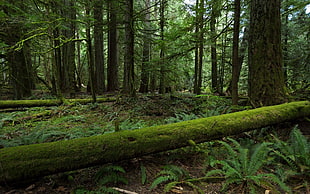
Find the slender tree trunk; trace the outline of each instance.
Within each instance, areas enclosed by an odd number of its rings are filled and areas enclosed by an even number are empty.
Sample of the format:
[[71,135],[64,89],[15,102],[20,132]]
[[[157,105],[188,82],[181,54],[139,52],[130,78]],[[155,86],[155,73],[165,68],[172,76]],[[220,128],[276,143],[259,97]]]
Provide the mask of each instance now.
[[196,27],[195,32],[197,37],[196,41],[195,56],[195,67],[194,86],[194,92],[195,94],[199,94],[201,93],[202,79],[202,75],[203,55],[203,46],[204,38],[203,27],[204,5],[204,1],[202,0],[196,0]]
[[217,40],[216,35],[216,12],[214,2],[212,4],[211,18],[210,21],[210,27],[212,43],[211,44],[211,61],[212,65],[211,76],[211,86],[214,93],[217,93],[218,91],[218,79],[217,60],[217,53],[216,44]]
[[62,59],[61,54],[60,43],[59,36],[60,38],[59,29],[58,27],[53,30],[54,46],[54,56],[53,63],[54,61],[53,70],[53,74],[54,84],[53,84],[55,89],[53,90],[56,92],[56,96],[60,99],[63,100],[62,92],[61,91],[62,83],[63,83],[61,78],[62,76]]
[[[89,79],[93,103],[97,102],[96,101],[96,95],[95,84],[94,67],[94,57],[92,47],[91,30],[91,20],[87,21],[86,31],[87,47],[88,60],[89,74]],[[90,2],[86,5],[86,12],[85,10],[86,16],[90,17],[90,11],[91,7]]]
[[251,0],[250,30],[249,31],[249,96],[253,105],[256,106],[262,106],[278,104],[285,100],[284,86],[285,88],[284,79],[281,48],[281,33],[280,4],[280,0]]
[[288,54],[289,56],[288,49],[289,29],[288,25],[289,17],[288,19],[289,14],[287,12],[289,8],[288,1],[288,0],[283,1],[285,2],[284,13],[285,11],[284,18],[284,22],[283,26],[284,26],[283,32],[284,30],[283,47],[283,58],[284,80],[286,87],[288,84],[288,61],[289,59]]
[[134,23],[133,14],[133,0],[126,0],[125,3],[126,7],[125,12],[125,44],[124,65],[124,79],[123,84],[124,82],[123,88],[123,92],[133,97],[136,95],[134,81],[135,83],[134,74],[134,31],[133,27]]
[[151,45],[150,20],[150,0],[146,0],[145,3],[145,9],[147,9],[147,13],[145,15],[144,27],[143,44],[142,59],[141,76],[140,87],[139,92],[143,93],[147,93],[149,89],[150,77],[150,71],[151,73],[150,64],[150,49]]
[[239,40],[240,20],[240,0],[235,0],[234,5],[235,6],[234,10],[234,25],[233,42],[232,61],[232,104],[234,105],[238,105],[238,85],[240,72],[239,53]]
[[160,67],[160,74],[159,93],[161,94],[166,93],[166,89],[167,85],[166,80],[166,66],[164,57],[165,55],[165,49],[164,36],[165,18],[165,14],[166,0],[161,0],[160,3],[160,36],[161,40],[160,57],[160,63],[159,61]]
[[108,7],[108,54],[107,75],[107,91],[112,92],[114,92],[119,89],[118,74],[118,56],[117,35],[117,14],[116,16],[117,11],[117,7],[118,1],[107,1]]
[[[77,43],[77,66],[76,70],[77,84],[77,91],[81,91],[82,85],[81,75],[82,69],[81,52],[81,43],[79,40]],[[77,32],[76,34],[78,40],[80,38],[79,31],[77,28]]]
[[101,0],[95,0],[94,3],[94,17],[95,21],[94,28],[94,41],[95,61],[95,74],[96,82],[95,80],[96,85],[96,89],[97,93],[102,94],[105,90],[105,81],[104,60],[104,51],[103,30],[103,1]]
[[74,98],[75,94],[75,89],[76,85],[75,72],[76,68],[75,63],[75,41],[70,40],[75,38],[75,32],[76,26],[75,28],[76,13],[75,4],[73,0],[63,0],[63,5],[64,5],[62,13],[63,16],[66,20],[66,24],[65,22],[66,29],[62,30],[62,35],[70,41],[61,47],[62,55],[62,75],[61,77],[63,81],[62,88],[62,92],[65,93],[70,94],[70,97]]

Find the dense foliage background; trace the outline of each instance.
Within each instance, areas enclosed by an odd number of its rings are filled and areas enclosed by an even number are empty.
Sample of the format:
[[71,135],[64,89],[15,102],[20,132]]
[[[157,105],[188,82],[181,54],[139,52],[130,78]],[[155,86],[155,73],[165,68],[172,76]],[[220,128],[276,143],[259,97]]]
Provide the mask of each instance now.
[[[177,91],[188,91],[197,93],[206,92],[217,93],[223,95],[231,95],[232,67],[233,25],[235,8],[233,0],[182,1],[154,0],[124,1],[120,0],[111,2],[77,0],[35,1],[14,1],[6,0],[1,2],[0,18],[1,22],[0,29],[0,88],[3,99],[9,98],[18,99],[32,97],[34,90],[38,90],[49,96],[73,96],[80,91],[88,91],[98,95],[108,91],[112,92],[120,90],[133,95],[136,90],[144,93],[157,91],[161,93]],[[283,69],[288,93],[309,93],[309,52],[309,5],[306,0],[284,0],[281,4]],[[247,96],[248,86],[247,35],[249,27],[250,5],[248,0],[240,2],[239,58],[242,65],[239,82],[239,93]]]

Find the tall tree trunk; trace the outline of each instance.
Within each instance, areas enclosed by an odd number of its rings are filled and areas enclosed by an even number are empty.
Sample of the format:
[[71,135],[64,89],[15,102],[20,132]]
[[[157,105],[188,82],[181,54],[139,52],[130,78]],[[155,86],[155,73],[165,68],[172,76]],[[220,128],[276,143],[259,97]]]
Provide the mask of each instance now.
[[[88,20],[86,25],[86,31],[87,49],[88,62],[89,72],[89,79],[91,91],[93,103],[97,102],[96,101],[96,94],[95,85],[94,66],[94,58],[92,46],[91,31],[91,22],[92,21]],[[90,11],[91,7],[91,1],[88,1],[85,12],[86,16],[91,17]]]
[[204,0],[196,0],[196,28],[195,32],[197,37],[196,41],[195,56],[195,67],[194,86],[194,92],[195,94],[199,94],[201,93],[202,79],[202,75],[203,55],[203,49],[204,35],[203,30],[204,32],[203,26],[203,22],[204,22],[203,18],[204,14]]
[[134,31],[133,27],[134,23],[133,14],[133,0],[126,0],[125,3],[125,8],[126,6],[125,13],[125,44],[124,65],[124,79],[123,84],[124,82],[123,88],[123,92],[133,97],[136,95],[135,89],[134,68]]
[[117,32],[117,14],[116,16],[118,1],[107,1],[108,7],[108,54],[107,75],[107,91],[112,92],[114,92],[119,89],[118,74],[118,53]]
[[71,40],[75,38],[75,33],[76,29],[75,24],[76,17],[76,13],[75,4],[73,0],[63,0],[63,4],[64,6],[62,12],[63,17],[66,19],[66,23],[64,25],[67,27],[62,31],[62,35],[68,40],[68,43],[64,44],[61,48],[62,52],[62,77],[61,77],[63,81],[62,88],[62,92],[65,93],[70,94],[70,97],[74,97],[75,95],[76,80],[75,75],[76,66],[75,65],[75,41]]
[[280,4],[280,0],[251,0],[251,7],[250,24],[249,35],[249,96],[253,105],[256,106],[261,106],[279,104],[285,100],[284,86],[285,88],[284,82],[281,47],[281,33]]
[[94,3],[94,17],[95,21],[94,26],[94,36],[95,66],[95,73],[96,82],[95,80],[96,85],[96,89],[97,93],[102,94],[105,90],[105,81],[104,60],[104,51],[103,30],[103,1],[101,0],[95,0]]
[[289,33],[289,29],[288,25],[289,19],[289,14],[287,13],[289,8],[289,4],[288,0],[285,0],[284,3],[284,10],[285,14],[283,14],[284,18],[283,31],[284,31],[283,46],[283,58],[284,80],[286,87],[288,84],[288,66],[289,54],[288,50],[289,44],[288,46]]
[[150,20],[150,0],[146,0],[145,3],[145,8],[147,11],[145,15],[144,21],[144,25],[143,44],[142,59],[141,76],[140,87],[139,92],[143,93],[147,93],[149,89],[150,77],[150,71],[151,73],[150,64],[150,49],[151,45]]
[[240,4],[240,0],[235,0],[234,5],[234,25],[233,42],[232,61],[232,104],[234,105],[238,105],[238,85],[240,72],[239,53],[239,40],[240,20],[240,8],[241,8]]
[[[52,90],[54,94],[59,99],[62,101],[64,100],[63,97],[61,90],[63,84],[62,75],[62,60],[61,47],[60,38],[61,36],[59,27],[57,27],[61,24],[57,23],[55,28],[54,28],[50,30],[49,34],[51,34],[51,44],[53,48],[52,57]],[[47,9],[47,13],[49,16],[53,14],[60,14],[60,8],[59,2],[54,1],[50,1],[46,9]],[[49,21],[52,22],[54,21]]]
[[135,130],[128,130],[96,136],[55,142],[14,147],[0,149],[0,185],[4,184],[33,178],[65,171],[69,171],[105,163],[109,163],[174,149],[189,146],[191,142],[200,143],[221,138],[227,136],[240,134],[240,133],[300,118],[310,116],[310,105],[308,101],[303,101],[269,107],[265,107],[261,108],[217,116],[170,124]]
[[216,14],[215,3],[217,2],[212,2],[210,25],[211,37],[212,41],[211,46],[211,62],[212,66],[211,75],[211,84],[212,90],[214,93],[218,93],[218,79],[217,60],[217,48],[216,50],[217,45],[216,28]]
[[159,93],[161,94],[166,93],[167,82],[166,79],[166,66],[164,56],[165,58],[165,49],[164,36],[165,18],[165,9],[167,1],[168,0],[160,0],[160,37],[161,41],[160,50],[160,63],[159,61],[160,68]]
[[31,90],[34,85],[32,64],[31,61],[31,55],[28,41],[26,42],[18,48],[16,46],[18,42],[22,40],[23,34],[27,30],[24,26],[23,22],[24,22],[22,17],[16,17],[16,14],[20,14],[18,10],[20,9],[23,10],[25,9],[23,4],[19,4],[15,1],[10,2],[14,8],[8,7],[4,7],[3,11],[10,17],[3,26],[5,26],[4,32],[1,32],[1,35],[5,36],[4,39],[4,43],[8,45],[11,49],[6,53],[6,59],[9,67],[10,81],[13,88],[14,99],[19,99],[31,96]]

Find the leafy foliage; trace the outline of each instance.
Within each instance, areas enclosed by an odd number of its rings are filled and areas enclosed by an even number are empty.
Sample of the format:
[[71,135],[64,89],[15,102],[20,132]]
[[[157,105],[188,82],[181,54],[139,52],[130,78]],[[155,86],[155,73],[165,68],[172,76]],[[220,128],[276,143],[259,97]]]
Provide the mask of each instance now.
[[174,165],[167,165],[163,167],[163,170],[158,173],[157,177],[152,183],[150,187],[152,189],[153,189],[159,185],[165,183],[164,189],[163,192],[165,193],[170,191],[175,187],[180,184],[184,184],[191,187],[192,188],[199,193],[203,194],[204,193],[199,187],[192,183],[189,175],[187,171],[184,170],[184,169]]
[[276,193],[277,191],[276,185],[279,185],[284,191],[289,191],[288,187],[275,175],[271,173],[265,173],[261,171],[264,166],[269,164],[269,160],[268,155],[270,151],[269,147],[271,143],[264,143],[253,145],[252,149],[242,147],[235,139],[228,138],[232,144],[231,145],[223,141],[218,142],[223,145],[227,151],[227,158],[224,160],[219,160],[214,163],[214,165],[220,165],[218,169],[212,170],[207,173],[206,176],[219,175],[223,175],[226,180],[223,185],[222,190],[225,191],[234,185],[239,185],[243,191],[247,192],[254,193],[260,188],[271,190]]
[[286,142],[279,140],[275,135],[274,137],[274,141],[275,141],[274,145],[273,152],[276,156],[286,164],[289,169],[295,171],[294,175],[305,175],[310,176],[310,143],[304,135],[297,129],[296,125],[295,128],[291,131],[290,135],[290,139]]
[[110,166],[105,166],[100,169],[96,174],[95,176],[95,180],[99,182],[101,185],[105,185],[109,183],[114,183],[112,184],[121,183],[128,184],[128,180],[124,177],[120,174],[122,174],[126,173],[124,169],[120,166],[108,165]]
[[150,187],[152,189],[156,187],[160,184],[170,181],[179,181],[185,177],[188,177],[188,173],[183,169],[177,166],[173,165],[167,165],[165,166],[164,166],[162,171],[159,172],[157,176],[158,176],[152,183]]
[[176,112],[175,117],[171,117],[165,120],[165,121],[167,124],[172,123],[176,123],[178,122],[191,120],[199,118],[198,116],[192,113],[188,114],[184,113],[177,113]]

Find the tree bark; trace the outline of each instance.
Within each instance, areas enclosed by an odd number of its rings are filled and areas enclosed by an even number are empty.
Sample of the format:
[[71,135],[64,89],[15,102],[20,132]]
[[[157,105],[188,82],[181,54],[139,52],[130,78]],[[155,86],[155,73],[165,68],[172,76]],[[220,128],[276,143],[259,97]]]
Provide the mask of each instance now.
[[204,0],[196,0],[196,27],[195,32],[197,37],[196,41],[195,56],[195,62],[194,91],[195,94],[199,94],[201,93],[202,79],[202,73],[203,57],[203,53],[204,33],[204,28],[203,30],[204,25],[204,21],[203,19],[205,10],[204,9]]
[[103,29],[103,25],[104,27],[103,18],[103,1],[101,0],[95,0],[94,3],[94,20],[95,18],[94,27],[94,42],[95,66],[96,90],[98,94],[102,94],[105,90],[105,81],[104,60],[104,50]]
[[136,93],[135,90],[135,86],[134,81],[135,83],[134,62],[134,29],[133,6],[133,0],[129,0],[125,1],[125,8],[126,6],[125,13],[125,21],[124,19],[125,27],[125,46],[124,52],[125,50],[124,57],[124,74],[123,87],[123,91],[125,94],[129,94],[130,96],[135,97]]
[[129,131],[123,131],[97,136],[49,143],[37,144],[0,149],[0,183],[3,184],[24,180],[59,172],[68,171],[100,164],[108,163],[174,149],[190,145],[189,143],[190,139],[196,143],[200,143],[220,138],[226,136],[233,135],[259,128],[303,117],[310,116],[310,101],[302,101],[268,107],[264,107],[256,109],[188,121],[171,124],[140,129]]
[[107,75],[107,91],[112,92],[114,92],[119,89],[118,76],[118,54],[117,33],[117,7],[118,1],[107,1],[108,13],[108,54]]
[[166,72],[165,61],[164,56],[165,58],[165,54],[164,29],[166,24],[165,19],[165,10],[166,8],[167,0],[160,0],[160,37],[161,41],[160,50],[160,63],[159,61],[160,68],[159,89],[159,93],[162,94],[166,93],[166,85],[167,87],[166,78]]
[[216,20],[217,12],[215,4],[217,2],[213,1],[215,2],[212,2],[212,7],[211,14],[210,25],[211,37],[212,41],[211,46],[211,63],[212,67],[211,74],[211,81],[212,89],[213,93],[218,93],[218,79],[217,60],[217,51],[216,47],[217,47],[216,43],[217,39],[216,30]]
[[[89,75],[89,81],[93,103],[97,102],[96,101],[96,93],[95,82],[94,63],[94,58],[92,46],[91,31],[91,21],[87,21],[86,26],[86,30],[87,48],[88,63]],[[86,9],[85,12],[86,16],[91,17],[91,13],[90,12],[91,6],[90,2],[86,5]]]
[[250,24],[249,35],[249,76],[249,96],[253,105],[257,107],[262,106],[278,104],[285,102],[285,89],[282,59],[281,38],[281,33],[280,26],[281,28],[280,11],[280,0],[251,0],[251,7]]
[[61,32],[64,37],[68,42],[61,47],[62,59],[62,71],[61,78],[63,82],[62,84],[62,88],[61,89],[63,93],[68,94],[69,94],[71,98],[74,98],[75,96],[76,81],[75,74],[76,69],[75,60],[75,41],[71,40],[75,38],[76,26],[75,19],[76,21],[76,14],[75,1],[71,0],[63,0],[63,5],[62,9],[61,16],[64,17],[66,23],[64,25],[65,27]]
[[150,6],[150,0],[146,0],[145,3],[145,8],[147,11],[145,15],[144,22],[144,31],[145,31],[143,35],[143,44],[142,59],[141,76],[140,87],[139,92],[143,93],[147,93],[149,89],[150,79],[150,71],[151,73],[150,64],[151,38],[152,34],[150,32],[151,28],[150,17],[150,11],[151,13]]
[[240,8],[241,10],[240,4],[240,0],[235,0],[234,5],[234,25],[233,42],[232,61],[232,104],[234,105],[238,105],[238,85],[240,72],[239,53],[239,40],[240,20]]

